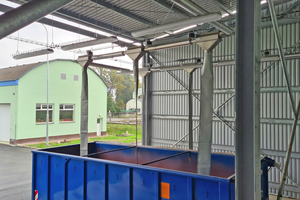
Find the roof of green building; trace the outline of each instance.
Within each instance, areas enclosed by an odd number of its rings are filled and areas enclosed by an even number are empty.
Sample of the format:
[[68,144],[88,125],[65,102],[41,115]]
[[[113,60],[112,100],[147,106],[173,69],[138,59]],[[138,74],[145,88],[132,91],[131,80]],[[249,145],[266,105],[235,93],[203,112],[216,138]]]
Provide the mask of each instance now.
[[[16,80],[18,80],[23,76],[29,72],[33,69],[38,67],[47,62],[37,62],[39,63],[34,63],[16,66],[11,67],[3,68],[0,69],[0,82]],[[108,86],[104,79],[93,69],[89,67],[104,83],[107,87],[109,87]],[[48,62],[59,61],[70,61],[76,63],[78,63],[77,62],[73,60],[69,60],[57,59],[56,60],[52,60]]]

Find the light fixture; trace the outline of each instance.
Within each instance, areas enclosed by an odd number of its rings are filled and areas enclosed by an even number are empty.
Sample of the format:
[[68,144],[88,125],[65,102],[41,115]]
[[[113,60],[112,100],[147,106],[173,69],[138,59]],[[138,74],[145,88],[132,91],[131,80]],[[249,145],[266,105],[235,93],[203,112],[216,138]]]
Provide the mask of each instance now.
[[92,59],[94,60],[98,60],[103,59],[112,58],[116,57],[125,56],[125,52],[123,51],[119,52],[117,52],[105,54],[99,55],[93,55]]
[[231,14],[236,14],[237,11],[235,10],[231,12],[233,13]]
[[222,18],[229,16],[229,15],[230,14],[226,13],[222,15]]
[[197,27],[197,25],[192,25],[187,27],[174,31],[173,34],[178,34],[176,33],[182,32],[186,30],[191,29]]
[[166,34],[162,35],[158,37],[154,38],[150,40],[151,42],[156,40],[157,39],[165,38],[166,37],[170,36],[170,34]]
[[62,50],[65,51],[81,48],[91,46],[107,43],[117,42],[119,40],[115,37],[107,37],[109,38],[104,38],[91,40],[82,42],[76,43],[71,44],[62,46],[61,47]]
[[267,2],[267,0],[262,0],[261,3],[262,4],[268,3]]
[[43,55],[54,53],[54,50],[50,48],[46,48],[48,49],[36,50],[38,51],[32,51],[30,52],[17,54],[12,57],[17,60],[19,59],[22,59],[32,57]]
[[222,17],[220,13],[212,13],[214,14],[201,15],[203,16],[196,17],[189,19],[175,22],[167,24],[160,25],[153,27],[141,30],[131,32],[132,36],[136,37],[140,37],[148,35],[156,34],[157,33],[161,33],[165,31],[178,29],[197,24],[203,23],[207,23],[216,21],[221,20]]

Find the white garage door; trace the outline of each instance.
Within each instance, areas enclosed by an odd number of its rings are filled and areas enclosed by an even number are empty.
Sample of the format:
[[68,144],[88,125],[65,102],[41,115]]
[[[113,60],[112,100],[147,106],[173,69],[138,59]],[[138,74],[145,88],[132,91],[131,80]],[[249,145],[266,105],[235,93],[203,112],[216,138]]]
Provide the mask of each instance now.
[[0,141],[2,141],[9,142],[10,136],[10,105],[8,104],[2,105],[0,103]]

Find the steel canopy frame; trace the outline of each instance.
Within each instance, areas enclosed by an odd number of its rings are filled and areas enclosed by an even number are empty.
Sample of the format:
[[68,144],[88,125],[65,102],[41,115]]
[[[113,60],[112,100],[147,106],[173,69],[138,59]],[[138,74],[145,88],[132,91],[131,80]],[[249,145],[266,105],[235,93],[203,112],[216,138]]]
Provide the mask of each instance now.
[[29,2],[28,2],[17,8],[7,12],[4,14],[0,16],[0,39],[2,39],[7,36],[32,23],[42,18],[46,15],[51,13],[65,5],[73,1],[74,0],[46,0],[42,1],[38,0],[33,0]]

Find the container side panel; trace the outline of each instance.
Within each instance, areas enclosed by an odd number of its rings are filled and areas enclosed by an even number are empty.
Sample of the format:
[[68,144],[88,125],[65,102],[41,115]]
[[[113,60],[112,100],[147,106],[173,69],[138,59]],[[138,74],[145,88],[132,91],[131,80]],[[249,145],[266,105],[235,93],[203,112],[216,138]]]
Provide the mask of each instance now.
[[130,169],[127,167],[120,166],[116,165],[109,165],[108,168],[108,199],[111,200],[121,199],[124,200],[129,200],[130,198]]
[[50,200],[64,199],[65,197],[65,158],[60,157],[56,156],[51,156],[50,159]]
[[[175,200],[179,200],[186,199],[187,196],[190,191],[186,186],[188,185],[190,180],[186,177],[182,176],[178,176],[170,174],[163,174],[165,173],[161,174],[161,195],[160,195],[162,200],[169,199]],[[166,197],[170,196],[169,197],[169,198]]]
[[139,200],[141,199],[146,200],[150,200],[157,199],[158,193],[158,173],[153,171],[138,169],[133,169],[133,199],[135,200]]
[[131,149],[126,149],[118,151],[111,152],[102,154],[100,154],[93,156],[92,157],[96,158],[109,160],[122,162],[131,163],[136,163],[135,152],[136,151],[135,148],[129,148]]
[[34,164],[36,166],[35,177],[35,188],[33,188],[33,190],[37,190],[38,192],[39,199],[43,200],[44,199],[46,200],[47,198],[48,184],[48,155],[38,154],[36,154],[36,160]]
[[226,199],[226,197],[222,197],[220,194],[220,183],[218,182],[214,182],[207,180],[201,180],[197,179],[199,180],[195,180],[195,194],[196,200],[208,199],[213,200],[219,200]]
[[82,200],[84,195],[84,161],[76,160],[70,160],[67,164],[67,181],[68,199],[71,200]]
[[87,192],[87,197],[86,199],[88,200],[105,199],[105,175],[106,177],[105,170],[105,164],[93,162],[87,162],[86,174]]
[[234,156],[230,155],[214,154],[212,154],[211,167],[211,175],[214,176],[227,178],[235,173],[235,160]]

